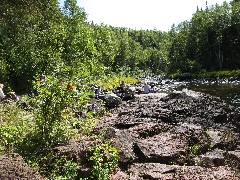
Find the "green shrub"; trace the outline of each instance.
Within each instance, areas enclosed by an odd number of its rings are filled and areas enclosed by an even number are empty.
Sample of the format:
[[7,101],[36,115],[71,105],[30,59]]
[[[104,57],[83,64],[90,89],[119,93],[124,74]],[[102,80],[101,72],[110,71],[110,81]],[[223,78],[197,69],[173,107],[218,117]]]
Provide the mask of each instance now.
[[126,83],[124,84],[134,84],[138,82],[138,79],[131,77],[126,76],[122,77],[117,77],[119,76],[110,75],[112,76],[106,76],[106,77],[95,82],[98,85],[104,89],[109,90],[110,90],[110,91],[114,89],[114,87],[119,86],[120,82],[123,81]]
[[13,104],[0,104],[0,151],[5,151],[3,150],[10,151],[16,151],[18,147],[23,141],[23,140],[27,135],[29,133],[33,131],[33,126],[34,122],[33,119],[32,114],[21,109],[17,107],[15,103],[11,103]]
[[38,172],[49,179],[54,180],[58,179],[59,180],[69,180],[76,179],[77,175],[78,175],[77,172],[78,163],[73,161],[73,160],[68,157],[64,155],[60,155],[56,152],[51,150],[45,152],[40,155],[32,156],[32,159],[27,162],[30,164],[31,164],[31,166],[38,170]]
[[190,154],[194,155],[198,155],[197,154],[199,151],[199,145],[198,144],[194,144],[194,145],[190,147]]
[[91,163],[92,163],[92,174],[91,178],[93,179],[102,180],[108,180],[111,172],[116,166],[118,161],[118,154],[117,149],[110,144],[111,143],[107,141],[100,144],[96,144],[91,147],[90,150],[89,158]]
[[223,71],[206,72],[203,72],[199,74],[196,75],[196,77],[203,78],[219,78],[217,77],[221,78],[228,77],[226,78],[231,77],[240,77],[240,70],[234,70],[230,71],[226,70],[221,70]]
[[77,168],[78,164],[70,160],[69,160],[65,157],[61,157],[60,159],[56,159],[56,161],[51,164],[52,168],[50,171],[49,179],[60,180],[71,180],[76,178],[77,176]]
[[169,76],[170,78],[175,79],[179,78],[182,74],[181,72],[177,72],[177,73],[170,74]]
[[77,120],[74,116],[75,111],[81,111],[84,105],[87,101],[87,96],[83,93],[78,96],[75,91],[67,89],[67,82],[63,82],[59,79],[52,76],[48,76],[46,81],[42,85],[39,81],[35,83],[35,87],[37,94],[32,100],[34,103],[34,112],[36,119],[36,126],[35,130],[36,130],[35,134],[39,137],[39,143],[44,147],[54,146],[60,143],[65,143],[68,139],[73,138],[78,134],[78,130],[73,127],[73,123]]

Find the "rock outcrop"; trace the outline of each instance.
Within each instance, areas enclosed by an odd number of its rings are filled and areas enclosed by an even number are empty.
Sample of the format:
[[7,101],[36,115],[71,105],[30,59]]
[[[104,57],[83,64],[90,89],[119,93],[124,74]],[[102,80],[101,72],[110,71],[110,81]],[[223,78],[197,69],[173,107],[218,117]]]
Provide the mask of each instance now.
[[[226,179],[231,180],[240,179],[240,113],[236,108],[223,101],[219,98],[204,94],[186,90],[183,92],[176,92],[168,94],[161,93],[145,94],[136,95],[134,99],[127,101],[123,101],[116,109],[112,110],[113,114],[103,118],[96,126],[94,132],[102,135],[111,140],[114,146],[118,149],[119,155],[119,162],[118,166],[111,175],[110,180],[136,180],[147,179],[151,180],[168,179]],[[91,171],[86,154],[87,154],[95,139],[87,138],[82,138],[69,141],[69,144],[57,147],[53,149],[57,155],[66,157],[81,164],[78,168],[78,178],[86,178],[90,175]],[[4,175],[0,174],[0,179],[5,177],[9,174],[14,178],[10,172],[15,171],[14,169],[6,169],[1,163],[4,161],[14,162],[14,160],[0,156],[0,166],[0,170],[4,170]],[[31,171],[31,179],[44,179],[36,171]],[[28,171],[28,167],[21,165],[22,168]],[[20,177],[24,177],[23,173]]]
[[106,128],[104,132],[107,138],[111,138],[113,143],[119,152],[119,170],[112,175],[112,179],[118,179],[118,174],[120,179],[200,179],[240,179],[239,166],[240,139],[239,132],[239,112],[232,106],[226,103],[219,98],[191,91],[185,92],[175,92],[167,95],[159,93],[137,95],[134,100],[129,101],[122,104],[120,106],[112,116],[106,118],[96,127],[96,131],[101,131]]
[[4,155],[0,155],[0,180],[10,180],[27,179],[42,180],[46,180],[46,178],[42,177],[35,169],[31,168],[25,163],[23,159],[19,154],[13,153],[12,154]]

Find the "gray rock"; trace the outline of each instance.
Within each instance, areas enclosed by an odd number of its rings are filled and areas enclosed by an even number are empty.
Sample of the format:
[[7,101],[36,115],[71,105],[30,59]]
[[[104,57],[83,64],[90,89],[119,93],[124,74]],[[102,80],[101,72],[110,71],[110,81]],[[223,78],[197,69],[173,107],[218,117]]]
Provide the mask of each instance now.
[[122,102],[121,98],[116,95],[117,94],[111,93],[107,93],[106,95],[105,93],[104,99],[106,107],[108,107],[110,109],[114,108],[119,106]]
[[214,151],[210,151],[205,154],[200,155],[196,158],[195,159],[195,165],[201,166],[204,167],[215,167],[222,166],[226,165],[225,161],[224,152],[223,150],[215,149]]
[[128,179],[134,180],[151,179],[155,180],[176,179],[192,180],[193,179],[204,179],[208,180],[215,179],[238,179],[240,178],[240,174],[236,174],[235,171],[232,170],[228,167],[221,166],[212,168],[206,168],[198,166],[184,166],[170,165],[155,163],[136,163],[131,165],[127,172],[130,176],[130,178]]
[[127,179],[210,179],[235,179],[239,177],[233,169],[239,167],[239,159],[237,147],[240,147],[240,137],[238,129],[238,111],[220,99],[209,95],[199,93],[187,92],[177,92],[167,95],[162,93],[146,94],[136,95],[135,99],[122,104],[117,109],[117,114],[105,119],[98,125],[99,127],[108,126],[112,128],[108,133],[113,143],[120,153],[120,158],[119,162],[120,168],[130,177]]
[[149,138],[143,139],[138,140],[135,145],[135,152],[140,160],[140,161],[155,162],[166,164],[167,163],[178,161],[178,159],[181,155],[185,155],[187,153],[188,145],[186,137],[183,136],[185,135],[166,132],[154,136]]

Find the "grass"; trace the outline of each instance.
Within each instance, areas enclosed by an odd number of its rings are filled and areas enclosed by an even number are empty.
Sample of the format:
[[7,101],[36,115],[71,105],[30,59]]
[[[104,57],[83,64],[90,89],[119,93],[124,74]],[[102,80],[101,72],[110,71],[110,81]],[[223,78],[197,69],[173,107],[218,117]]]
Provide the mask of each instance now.
[[[206,72],[196,74],[192,74],[192,77],[195,78],[228,78],[232,77],[239,78],[240,76],[240,70],[238,69],[236,70],[230,70],[232,71],[224,70],[220,71]],[[171,78],[176,79],[183,77],[184,74],[177,72],[179,73],[175,73],[168,76]]]
[[131,77],[107,77],[103,80],[100,80],[95,82],[96,84],[106,90],[112,91],[116,86],[119,86],[120,82],[123,81],[126,83],[124,84],[134,84],[138,82],[139,80],[135,78]]

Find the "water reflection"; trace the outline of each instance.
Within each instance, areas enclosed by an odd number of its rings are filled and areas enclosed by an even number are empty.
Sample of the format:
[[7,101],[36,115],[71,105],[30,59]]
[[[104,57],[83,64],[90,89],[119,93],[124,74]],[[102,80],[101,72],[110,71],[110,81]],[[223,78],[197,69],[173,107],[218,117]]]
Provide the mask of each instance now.
[[180,91],[184,88],[191,90],[208,94],[219,97],[231,104],[239,108],[240,110],[240,82],[220,82],[202,81],[182,82],[171,81],[170,83],[163,83],[161,86],[161,90],[165,92],[170,92],[174,90],[180,90]]
[[208,84],[190,83],[186,86],[191,90],[192,90],[209,94],[215,96],[219,97],[234,105],[238,107],[240,107],[240,84],[226,83],[216,83]]

